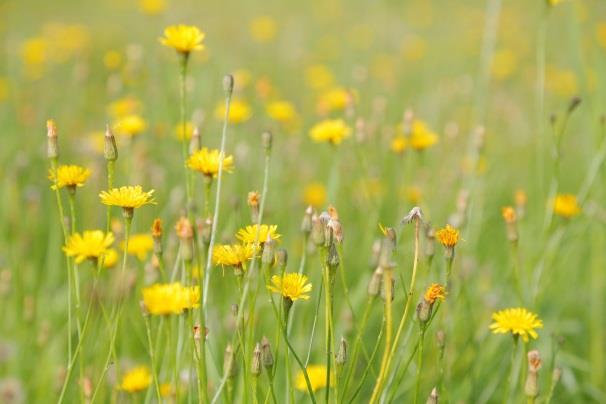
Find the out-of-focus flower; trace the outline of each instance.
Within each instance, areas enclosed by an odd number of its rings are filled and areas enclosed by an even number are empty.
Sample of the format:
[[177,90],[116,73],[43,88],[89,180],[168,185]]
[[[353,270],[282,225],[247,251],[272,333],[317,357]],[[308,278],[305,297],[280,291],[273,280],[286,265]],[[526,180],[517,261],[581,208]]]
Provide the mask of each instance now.
[[318,208],[324,205],[326,201],[327,196],[327,192],[325,187],[322,183],[314,182],[307,185],[304,190],[303,197],[304,204],[307,206],[310,206]]
[[155,284],[149,287],[143,289],[143,303],[147,311],[152,315],[162,315],[181,314],[186,310],[199,307],[200,297],[200,290],[198,286],[191,287],[183,286],[178,282],[167,284]]
[[[326,366],[322,365],[308,365],[306,369],[310,382],[311,386],[313,392],[326,387],[327,374],[327,370]],[[295,382],[295,389],[302,391],[307,391],[307,386],[305,378],[303,372],[299,371],[296,377]],[[334,376],[330,378],[331,382],[331,387],[334,386],[335,377]]]
[[128,371],[123,377],[119,387],[120,389],[129,393],[134,393],[146,390],[150,385],[152,381],[152,376],[150,370],[145,366],[139,366]]
[[[252,112],[249,104],[244,101],[236,98],[231,100],[230,108],[229,111],[228,120],[230,123],[237,124],[242,123],[250,119]],[[225,117],[225,103],[221,102],[217,106],[215,110],[215,118],[221,122]]]
[[353,102],[353,97],[352,92],[348,90],[343,88],[334,88],[329,90],[322,93],[318,100],[317,107],[317,112],[323,115],[328,114],[332,112],[345,110],[348,105]]
[[[134,234],[129,237],[128,243],[128,247],[127,254],[135,256],[139,259],[138,260],[143,262],[147,259],[148,255],[153,249],[153,240],[150,234],[144,233],[139,234]],[[123,251],[125,244],[123,240],[120,245],[120,246]]]
[[166,0],[139,0],[139,10],[144,13],[150,15],[157,15],[162,13],[166,8]]
[[2,102],[8,99],[9,93],[9,84],[7,79],[3,77],[0,77],[0,102]]
[[269,117],[274,120],[282,124],[286,125],[296,120],[298,116],[293,104],[287,101],[279,100],[268,103],[266,107],[266,111]]
[[108,112],[112,117],[117,119],[125,117],[130,115],[134,115],[139,114],[142,108],[141,103],[138,99],[134,97],[128,96],[116,100],[110,103],[108,107]]
[[546,82],[545,84],[547,89],[559,96],[568,98],[578,94],[578,84],[576,75],[573,70],[559,68],[554,66],[548,66],[546,70]]
[[434,145],[438,142],[438,136],[432,131],[428,128],[424,121],[417,120],[413,120],[409,141],[409,144],[414,150],[421,151],[429,148]]
[[272,41],[276,36],[278,27],[276,21],[272,17],[266,16],[258,16],[253,19],[250,23],[249,27],[251,36],[256,42],[262,43],[266,43]]
[[122,65],[123,61],[123,57],[121,53],[115,50],[109,50],[105,52],[103,59],[104,66],[111,71],[117,70]]
[[317,64],[308,67],[305,72],[305,76],[307,85],[314,90],[323,90],[329,87],[334,84],[335,79],[333,74],[326,65]]
[[[219,150],[214,149],[210,150],[205,147],[191,155],[187,161],[187,166],[191,169],[199,172],[209,177],[215,177],[218,175],[221,158]],[[230,173],[234,170],[233,155],[228,155],[223,160],[223,166],[222,168],[224,172]]]
[[183,140],[184,138],[187,140],[191,139],[194,129],[192,122],[188,121],[184,125],[180,123],[176,125],[175,129],[175,133],[178,140]]
[[316,142],[328,142],[336,145],[340,144],[343,140],[351,135],[351,128],[345,124],[345,122],[341,119],[337,119],[335,120],[325,120],[312,127],[310,131],[310,137]]
[[402,154],[406,149],[407,144],[407,140],[405,136],[398,134],[392,140],[390,144],[390,147],[392,151],[398,154]]
[[502,49],[494,53],[491,67],[491,71],[494,78],[498,80],[503,80],[509,78],[515,71],[517,67],[518,63],[518,58],[515,52],[510,49]]
[[569,219],[577,215],[581,212],[581,208],[575,195],[571,194],[558,194],[552,202],[553,212],[557,215],[567,219]]
[[134,137],[140,134],[147,129],[147,125],[144,119],[140,116],[135,114],[130,114],[132,115],[127,115],[117,120],[114,124],[114,131],[118,134],[130,137]]

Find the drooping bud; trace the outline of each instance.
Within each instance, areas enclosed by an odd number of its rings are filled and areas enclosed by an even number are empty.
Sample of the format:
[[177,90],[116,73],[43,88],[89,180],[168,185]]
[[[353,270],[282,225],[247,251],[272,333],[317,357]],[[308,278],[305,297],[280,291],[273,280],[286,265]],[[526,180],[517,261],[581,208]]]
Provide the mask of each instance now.
[[118,157],[118,151],[116,143],[115,138],[109,124],[107,123],[104,138],[104,157],[106,161],[116,161]]
[[56,125],[54,121],[49,119],[46,124],[47,126],[47,158],[52,160],[53,159],[57,159],[59,155],[58,142],[58,138]]
[[272,369],[274,364],[274,360],[272,352],[270,343],[267,337],[263,336],[261,341],[262,361],[263,367],[270,370]]
[[260,375],[261,371],[261,365],[262,357],[261,346],[258,342],[255,346],[253,353],[253,356],[251,364],[251,374],[256,377]]

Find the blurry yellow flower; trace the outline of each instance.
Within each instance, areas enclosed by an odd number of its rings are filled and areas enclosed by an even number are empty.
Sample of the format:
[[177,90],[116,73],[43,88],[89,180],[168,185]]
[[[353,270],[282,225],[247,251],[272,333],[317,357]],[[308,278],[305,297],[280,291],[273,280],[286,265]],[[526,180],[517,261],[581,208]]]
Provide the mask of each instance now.
[[506,206],[502,208],[502,216],[505,222],[508,223],[514,223],[517,219],[517,214],[514,208],[510,206]]
[[331,71],[324,65],[317,64],[319,65],[313,65],[308,67],[305,72],[306,82],[309,87],[315,90],[321,90],[325,89],[329,87],[333,84],[335,80],[333,75]]
[[283,124],[287,124],[293,122],[297,117],[297,113],[292,103],[282,100],[270,102],[266,107],[266,111],[269,117],[274,120],[278,122]]
[[407,141],[404,135],[396,135],[392,140],[390,146],[390,147],[392,151],[398,154],[402,154],[405,150],[407,145]]
[[275,94],[276,92],[272,84],[270,79],[266,76],[261,76],[263,77],[259,77],[255,83],[255,89],[257,96],[261,99],[266,100]]
[[[238,99],[232,99],[229,112],[228,121],[231,123],[238,124],[246,121],[251,118],[252,113],[249,104],[242,100]],[[225,117],[225,104],[222,102],[217,105],[215,112],[215,118],[220,121],[223,121]]]
[[424,298],[427,302],[431,304],[435,303],[435,301],[439,299],[443,301],[445,299],[446,293],[444,286],[436,283],[432,283],[428,288],[424,294]]
[[54,189],[66,187],[71,188],[82,187],[91,174],[90,169],[75,165],[60,165],[56,170],[50,169],[48,178],[54,184],[50,187]]
[[251,82],[252,78],[252,74],[249,70],[241,68],[236,70],[233,72],[234,84],[234,91],[240,91],[246,88]]
[[141,110],[141,102],[137,99],[131,96],[127,96],[114,101],[108,105],[108,112],[112,117],[117,118],[122,118],[130,115],[134,115],[138,114]]
[[491,68],[491,71],[494,78],[498,80],[502,80],[508,78],[514,73],[518,63],[518,59],[516,53],[510,49],[501,49],[503,50],[496,51],[493,57]]
[[2,77],[0,77],[0,102],[2,102],[8,99],[9,93],[9,84],[7,79]]
[[119,388],[124,391],[131,393],[134,393],[146,390],[150,385],[152,381],[152,376],[149,369],[144,366],[139,366],[128,371],[122,378]]
[[553,208],[553,212],[557,215],[568,219],[573,217],[577,215],[581,212],[581,208],[575,195],[571,194],[558,194],[554,199],[552,203]]
[[246,270],[247,264],[255,255],[257,250],[252,243],[247,244],[219,245],[214,247],[213,252],[213,262],[215,265],[239,267]]
[[417,186],[416,185],[412,185],[404,188],[403,191],[404,197],[410,204],[415,206],[420,204],[421,201],[423,196],[422,190]]
[[139,0],[139,10],[146,14],[153,15],[157,15],[163,12],[166,8],[166,0]]
[[425,41],[420,37],[411,35],[406,37],[403,42],[401,50],[403,55],[406,60],[411,61],[417,61],[423,59],[426,53],[427,46]]
[[310,298],[309,294],[312,289],[312,284],[307,282],[307,276],[297,273],[285,273],[283,276],[275,275],[271,277],[271,285],[268,285],[268,289],[273,292],[281,295],[285,298],[295,301],[299,299],[307,300]]
[[349,105],[353,102],[352,95],[350,91],[343,88],[334,88],[324,92],[319,98],[317,105],[317,109],[320,114],[327,114],[336,111],[342,111]]
[[514,336],[521,336],[524,342],[528,342],[529,336],[535,339],[539,338],[535,328],[542,328],[543,324],[536,314],[530,312],[524,308],[509,308],[493,313],[492,318],[495,322],[489,326],[494,334],[500,334],[510,333]]
[[601,22],[597,24],[596,31],[596,37],[599,45],[603,47],[604,48],[606,48],[606,22]]
[[[190,156],[187,161],[187,166],[191,169],[199,172],[209,177],[217,177],[219,170],[219,166],[221,159],[219,150],[214,149],[212,150],[204,147]],[[228,154],[223,160],[223,172],[231,173],[234,169],[233,156]]]
[[172,385],[169,383],[162,383],[160,386],[160,393],[161,397],[166,398],[171,396],[174,394],[174,390]]
[[[141,234],[134,234],[129,237],[128,242],[128,249],[127,253],[137,257],[139,261],[144,261],[147,259],[148,253],[153,250],[153,240],[151,236],[145,232]],[[125,243],[123,240],[120,245],[121,249],[124,250]]]
[[183,286],[178,282],[167,284],[155,284],[149,287],[144,288],[142,292],[143,296],[143,303],[147,311],[152,315],[160,315],[181,314],[186,310],[199,307],[200,297],[200,290],[198,286],[189,287]]
[[[310,382],[311,386],[313,392],[326,387],[327,371],[326,366],[322,365],[308,365],[306,369]],[[303,371],[299,371],[296,377],[295,384],[295,389],[302,391],[307,391],[307,386]],[[331,387],[334,386],[335,377],[331,374]]]
[[117,120],[114,124],[114,131],[119,134],[132,137],[136,136],[142,133],[147,127],[146,123],[141,116],[134,114],[130,114],[132,115],[127,115]]
[[557,95],[563,97],[572,97],[578,93],[578,84],[576,75],[574,71],[567,69],[563,69],[553,66],[548,66],[546,70],[546,88]]
[[[263,224],[261,225],[249,225],[239,230],[236,235],[237,239],[244,243],[254,243],[257,241],[260,243],[264,243],[269,237],[273,240],[277,240],[282,236],[277,233],[277,225],[267,225]],[[258,232],[258,238],[256,237]]]
[[187,140],[191,139],[194,129],[192,122],[188,121],[184,125],[180,123],[176,125],[175,129],[175,133],[178,140],[183,140],[184,138]]
[[26,72],[29,77],[35,79],[40,78],[43,72],[43,68],[49,56],[49,43],[44,37],[36,37],[26,40],[21,47],[21,54],[22,60],[26,68]]
[[108,249],[104,256],[103,261],[103,267],[107,269],[112,268],[117,264],[118,260],[118,254],[116,250],[117,249],[112,248]]
[[327,196],[327,192],[325,187],[322,183],[314,182],[307,185],[304,190],[303,199],[306,206],[312,206],[318,208],[324,205],[326,201]]
[[277,33],[277,25],[276,21],[272,18],[268,16],[258,16],[253,19],[250,23],[249,27],[251,36],[254,40],[260,43],[266,43],[272,41],[275,37]]
[[51,46],[49,56],[58,62],[64,62],[73,56],[78,56],[83,50],[87,48],[90,43],[90,32],[86,26],[78,24],[70,24],[50,23],[45,25],[44,30],[45,36],[48,40],[49,45]]
[[91,231],[85,231],[81,234],[77,233],[72,234],[68,239],[66,244],[63,248],[63,250],[68,257],[75,257],[75,262],[78,264],[82,262],[86,259],[96,260],[100,257],[108,252],[109,248],[114,241],[114,237],[112,233],[105,233],[100,230],[95,230]]
[[110,50],[104,53],[103,62],[105,66],[108,70],[116,70],[122,65],[123,59],[122,55],[118,51],[114,50]]
[[154,189],[147,192],[143,191],[141,186],[124,186],[119,188],[114,188],[108,191],[102,191],[99,196],[103,204],[111,206],[116,206],[124,208],[138,208],[147,204],[155,204],[153,197]]
[[340,144],[343,140],[351,135],[351,128],[347,126],[342,119],[337,119],[335,120],[325,120],[320,122],[311,128],[310,133],[310,137],[316,142],[329,142],[336,145]]
[[436,231],[435,235],[438,240],[443,246],[448,247],[455,247],[459,240],[459,231],[448,224],[447,223],[446,227]]
[[197,27],[184,25],[174,25],[167,27],[164,31],[164,37],[160,38],[160,42],[165,46],[174,48],[178,52],[185,55],[189,54],[192,51],[198,51],[204,49],[203,41],[205,36]]
[[556,6],[564,1],[565,0],[546,0],[548,5],[554,7],[552,6]]
[[424,122],[419,120],[415,120],[412,125],[409,141],[410,147],[418,151],[424,150],[434,145],[438,142],[438,137],[435,133],[430,130]]

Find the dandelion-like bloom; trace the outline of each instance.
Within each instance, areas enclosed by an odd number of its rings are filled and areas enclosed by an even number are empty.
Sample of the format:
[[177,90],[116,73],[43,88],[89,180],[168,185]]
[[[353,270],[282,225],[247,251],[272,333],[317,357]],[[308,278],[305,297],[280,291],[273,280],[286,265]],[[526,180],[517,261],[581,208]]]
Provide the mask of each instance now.
[[342,111],[351,103],[353,98],[351,92],[343,88],[334,88],[323,93],[318,100],[317,109],[320,114],[327,114],[331,112],[338,111]]
[[303,200],[306,206],[311,206],[317,208],[319,208],[325,204],[327,197],[327,192],[325,187],[322,183],[318,182],[313,182],[306,186],[303,192]]
[[168,47],[171,47],[181,54],[188,55],[190,52],[195,51],[203,50],[204,48],[203,42],[205,35],[200,29],[195,26],[181,25],[174,25],[165,28],[163,37],[159,39],[162,44]]
[[[143,233],[141,234],[135,234],[129,237],[127,253],[130,255],[136,256],[138,260],[142,262],[146,260],[149,252],[153,250],[153,239],[149,234]],[[124,251],[125,244],[123,240],[120,246]]]
[[75,262],[78,264],[82,262],[86,259],[96,260],[100,257],[107,253],[110,247],[114,241],[114,237],[112,233],[105,233],[100,230],[94,230],[92,231],[85,231],[81,234],[77,232],[69,237],[66,244],[63,248],[63,250],[68,257],[75,257]]
[[113,248],[107,250],[103,257],[103,267],[107,269],[113,268],[117,263],[118,261],[118,252]]
[[521,336],[524,342],[528,342],[529,336],[536,340],[539,337],[535,329],[543,327],[543,324],[536,314],[530,312],[524,308],[509,308],[493,313],[492,318],[495,322],[489,326],[494,334],[501,334],[510,333],[514,336]]
[[283,124],[287,124],[293,122],[297,117],[297,113],[292,103],[282,100],[270,102],[266,107],[266,111],[268,116],[272,119],[278,122]]
[[[199,172],[209,177],[217,177],[219,170],[219,166],[221,159],[221,155],[220,151],[215,149],[211,150],[205,147],[190,156],[187,161],[187,166],[191,169]],[[233,171],[234,167],[233,155],[228,155],[223,160],[223,171],[230,173]]]
[[424,294],[424,298],[429,304],[433,304],[437,300],[439,299],[443,301],[445,299],[446,293],[444,286],[436,283],[434,283],[429,286]]
[[251,37],[257,42],[262,43],[266,43],[271,41],[275,38],[277,31],[277,25],[276,21],[272,18],[268,16],[258,16],[253,19],[250,23],[250,28],[249,26]]
[[184,124],[186,125],[180,124],[178,124],[175,128],[175,134],[178,140],[190,140],[194,131],[194,127],[192,123],[188,121]]
[[552,203],[553,207],[553,210],[555,214],[564,218],[569,219],[577,215],[581,212],[581,208],[575,195],[571,194],[558,194],[554,199]]
[[459,237],[459,231],[448,224],[447,223],[446,227],[436,231],[436,237],[441,244],[445,247],[453,248],[458,243]]
[[155,204],[153,197],[154,190],[146,191],[148,192],[143,191],[141,186],[125,186],[118,188],[114,188],[108,191],[102,191],[99,195],[102,203],[109,206],[116,206],[128,209],[134,209],[149,204]]
[[50,169],[48,178],[54,184],[50,187],[54,190],[54,189],[66,187],[74,189],[74,188],[83,186],[86,181],[89,177],[91,173],[89,169],[76,165],[61,165],[56,170]]
[[285,273],[283,276],[275,275],[271,277],[271,285],[268,285],[268,289],[273,292],[281,294],[285,298],[294,301],[299,299],[308,300],[310,297],[308,293],[310,293],[312,289],[312,284],[307,282],[308,280],[307,276],[297,273]]
[[[327,371],[326,366],[322,365],[310,365],[306,367],[306,369],[308,375],[312,390],[314,392],[318,390],[326,387]],[[307,391],[307,386],[303,371],[299,371],[296,377],[295,382],[295,389],[302,391]],[[335,378],[331,376],[331,387],[334,386],[334,382]]]
[[236,244],[232,245],[219,245],[214,247],[213,252],[213,262],[215,265],[239,267],[245,269],[247,262],[253,258],[258,250],[251,244]]
[[145,366],[139,366],[128,371],[122,378],[119,388],[124,391],[131,393],[134,393],[146,390],[150,385],[152,381],[152,376],[150,370]]
[[406,149],[408,143],[406,138],[402,135],[396,135],[392,140],[390,144],[390,149],[397,154],[402,154]]
[[[257,242],[264,243],[269,237],[273,240],[278,240],[281,235],[277,233],[277,225],[267,225],[264,224],[260,225],[249,225],[239,230],[236,235],[237,239],[244,243],[253,243]],[[258,232],[258,238],[256,237]]]
[[121,118],[115,122],[113,126],[116,133],[125,136],[134,137],[140,134],[146,130],[147,124],[144,119],[140,116],[136,114],[130,114]]
[[502,208],[502,216],[505,222],[508,223],[513,223],[517,220],[517,216],[516,212],[514,208],[510,206],[507,206]]
[[351,128],[347,126],[342,119],[337,119],[335,120],[325,120],[312,127],[310,131],[310,136],[316,143],[325,142],[329,142],[336,145],[340,144],[343,140],[351,135]]
[[419,120],[415,120],[412,125],[409,142],[410,146],[417,151],[421,151],[429,148],[434,145],[438,142],[438,137],[435,133],[430,130],[424,122]]
[[186,287],[188,286],[182,286],[179,282],[167,284],[155,284],[149,287],[143,289],[143,303],[147,311],[152,315],[159,315],[182,314],[185,310],[199,307],[200,297],[200,290],[198,286]]
[[[231,100],[228,118],[229,123],[237,124],[242,123],[250,119],[252,113],[250,105],[244,101],[236,98]],[[217,105],[215,112],[215,117],[218,121],[222,121],[225,117],[226,105],[222,102]]]

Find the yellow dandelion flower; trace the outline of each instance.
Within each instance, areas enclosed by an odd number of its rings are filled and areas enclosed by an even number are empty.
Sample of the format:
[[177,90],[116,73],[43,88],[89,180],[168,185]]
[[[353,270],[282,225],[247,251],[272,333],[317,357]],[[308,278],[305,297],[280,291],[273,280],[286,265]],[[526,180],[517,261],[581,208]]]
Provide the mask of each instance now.
[[77,232],[69,237],[66,244],[63,248],[63,250],[68,257],[75,257],[75,262],[79,264],[80,263],[87,259],[96,260],[108,252],[109,248],[114,243],[114,237],[112,233],[105,233],[100,230],[94,230],[90,231],[85,231],[81,234]]
[[598,24],[596,28],[596,38],[601,47],[606,48],[606,22],[602,22]]
[[[306,370],[308,375],[312,390],[314,392],[318,390],[326,387],[327,371],[326,366],[322,365],[307,365]],[[302,391],[307,391],[307,386],[303,371],[299,371],[296,377],[295,382],[295,389]],[[330,378],[331,382],[331,387],[334,386],[335,377],[334,376]]]
[[543,324],[536,314],[530,312],[524,308],[510,308],[493,313],[492,318],[495,322],[489,326],[494,334],[501,334],[510,333],[514,336],[521,336],[524,342],[528,342],[529,338],[537,339],[538,335],[535,329],[543,327]]
[[329,87],[335,82],[334,76],[327,66],[318,64],[310,66],[306,69],[305,74],[306,82],[309,87],[315,90],[321,90]]
[[129,209],[137,208],[149,204],[155,204],[153,197],[154,190],[144,192],[141,186],[123,186],[119,188],[114,188],[108,191],[102,191],[99,195],[102,203],[109,206],[116,206]]
[[157,15],[163,12],[166,8],[166,0],[139,0],[139,10],[144,13],[150,15]]
[[[244,101],[236,98],[231,101],[228,118],[229,123],[237,124],[242,123],[250,119],[252,115],[251,107]],[[222,102],[217,105],[215,112],[215,118],[221,122],[225,117],[225,104]]]
[[213,252],[213,262],[215,265],[239,267],[243,269],[246,269],[248,261],[252,259],[256,254],[259,248],[255,248],[253,244],[234,244],[232,245],[219,245],[214,247]]
[[50,187],[54,189],[66,187],[73,188],[83,186],[86,181],[89,177],[91,173],[89,169],[75,165],[61,165],[56,170],[50,169],[48,178],[54,184]]
[[428,303],[432,304],[439,299],[443,301],[445,299],[446,293],[444,286],[436,283],[434,283],[429,286],[424,294],[424,298]]
[[[187,166],[191,169],[199,172],[209,177],[217,177],[219,170],[219,165],[221,160],[220,151],[215,149],[211,150],[205,147],[190,156],[187,161]],[[229,155],[223,159],[223,172],[231,173],[234,169],[233,156]]]
[[104,256],[103,261],[103,267],[107,269],[112,268],[117,264],[118,260],[118,253],[116,249],[112,248],[108,249]]
[[234,71],[232,75],[234,79],[234,91],[240,91],[246,88],[251,82],[253,77],[252,73],[248,70],[243,68],[241,68]]
[[123,59],[122,55],[118,51],[114,50],[108,50],[103,57],[103,61],[104,65],[107,69],[111,71],[116,70],[122,65]]
[[340,144],[343,140],[351,135],[351,130],[342,119],[338,119],[334,120],[325,120],[312,127],[310,131],[310,136],[316,143],[325,142],[329,142],[336,145]]
[[304,190],[303,195],[303,201],[306,206],[312,206],[318,208],[324,205],[326,201],[327,197],[327,192],[325,187],[322,183],[314,182],[307,185]]
[[[134,234],[129,237],[128,242],[128,248],[127,253],[137,257],[139,261],[144,261],[147,259],[148,255],[153,249],[153,238],[149,234],[145,233],[139,234]],[[125,243],[123,240],[120,245],[120,248],[124,251]]]
[[281,295],[285,298],[289,299],[293,301],[300,299],[307,300],[310,298],[309,294],[312,289],[312,284],[308,282],[307,276],[297,273],[285,273],[283,276],[275,275],[271,277],[271,285],[268,285],[268,289],[273,292]]
[[[277,240],[282,236],[277,233],[277,225],[268,225],[264,224],[260,225],[249,225],[244,228],[242,228],[237,232],[236,237],[239,240],[244,243],[255,243],[258,239],[258,242],[263,243],[269,238],[273,240]],[[258,232],[258,238],[256,237]]]
[[179,53],[186,55],[193,51],[198,51],[204,49],[203,41],[206,35],[198,28],[194,26],[182,25],[174,25],[172,26],[168,26],[164,31],[164,37],[159,39],[163,45],[174,48]]
[[518,63],[518,59],[516,53],[509,49],[503,49],[498,51],[494,54],[491,67],[491,71],[494,78],[498,80],[503,80],[508,78],[514,73]]
[[554,7],[562,3],[565,0],[547,0],[547,4],[550,6]]
[[567,219],[569,219],[577,215],[581,212],[581,208],[575,195],[571,194],[558,194],[552,202],[553,212],[557,215]]
[[0,77],[0,102],[7,100],[10,92],[9,89],[9,83],[7,79],[3,77]]
[[147,311],[152,315],[160,315],[181,314],[186,310],[199,307],[200,297],[200,290],[198,286],[189,287],[183,286],[178,282],[167,284],[155,284],[149,287],[144,288],[142,292],[143,298],[143,303]]
[[510,206],[507,206],[502,208],[502,216],[505,222],[508,223],[513,223],[517,220],[517,216],[516,212],[514,208]]
[[401,135],[398,135],[393,138],[391,142],[390,147],[392,151],[398,154],[402,154],[406,149],[408,143],[405,136]]
[[404,199],[408,201],[413,206],[419,205],[423,198],[423,193],[420,187],[416,185],[411,185],[406,187],[402,190]]
[[143,132],[147,129],[147,124],[144,119],[140,116],[136,114],[131,114],[123,117],[117,120],[113,125],[114,131],[118,134],[131,137],[135,137]]
[[445,247],[455,247],[459,240],[459,231],[448,224],[447,223],[446,227],[436,231],[435,235],[439,242]]
[[108,105],[107,110],[110,115],[115,118],[120,118],[125,117],[131,115],[135,115],[141,111],[142,107],[141,102],[137,99],[131,96],[127,96],[116,100],[112,102]]
[[175,128],[175,134],[177,139],[180,140],[187,139],[185,140],[190,140],[193,134],[194,128],[193,123],[189,121],[185,123],[185,125],[181,124],[177,124]]
[[139,366],[128,371],[123,377],[119,387],[120,389],[129,393],[134,393],[146,390],[150,385],[152,381],[152,376],[150,370],[145,366]]
[[326,114],[337,111],[343,111],[352,101],[352,95],[350,91],[343,88],[333,88],[323,93],[319,98],[317,104],[317,111],[321,114]]
[[269,103],[266,107],[266,111],[268,116],[275,121],[283,124],[287,124],[293,122],[297,117],[297,113],[292,103],[282,100],[278,100]]
[[166,398],[167,398],[173,395],[174,394],[174,390],[172,385],[169,383],[163,383],[159,386],[160,388],[160,393],[161,397]]
[[275,20],[271,17],[267,16],[258,16],[253,19],[250,23],[249,29],[252,38],[257,42],[262,43],[266,43],[272,41],[275,37],[277,33],[277,24]]
[[437,143],[438,143],[438,137],[435,133],[430,130],[424,122],[419,120],[415,120],[412,125],[409,142],[410,147],[418,151],[421,151],[429,148]]

